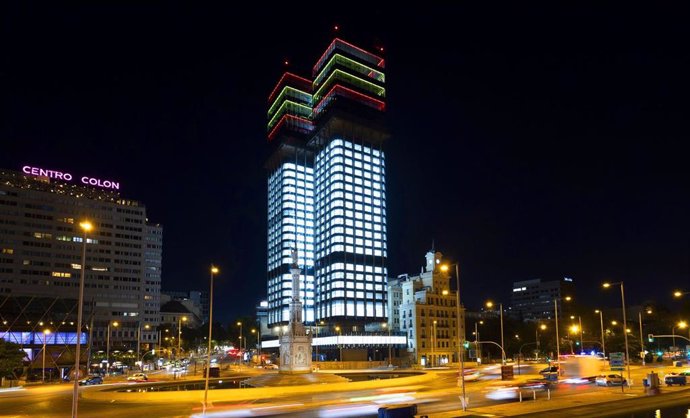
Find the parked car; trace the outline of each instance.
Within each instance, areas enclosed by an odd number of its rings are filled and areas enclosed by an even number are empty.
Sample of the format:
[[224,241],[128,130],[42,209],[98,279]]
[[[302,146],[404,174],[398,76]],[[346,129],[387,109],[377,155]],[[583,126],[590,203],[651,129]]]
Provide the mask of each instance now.
[[130,376],[127,377],[127,380],[130,381],[147,381],[148,379],[147,375],[145,373],[139,372],[137,373],[135,373]]
[[269,364],[264,365],[264,368],[267,369],[271,370],[275,370],[279,369],[279,366],[277,364],[271,363]]
[[596,385],[601,386],[624,385],[628,382],[624,379],[622,375],[616,374],[609,374],[607,375],[603,375],[596,377],[595,381]]
[[88,376],[77,383],[80,385],[89,385],[102,384],[104,379],[100,376],[96,376],[92,375],[93,376]]

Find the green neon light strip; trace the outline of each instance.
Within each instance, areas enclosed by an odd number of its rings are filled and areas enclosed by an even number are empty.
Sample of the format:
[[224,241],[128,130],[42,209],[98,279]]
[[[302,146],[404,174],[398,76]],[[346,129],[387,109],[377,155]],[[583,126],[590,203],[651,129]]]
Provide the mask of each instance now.
[[268,123],[268,127],[270,128],[275,120],[284,112],[282,112],[289,104],[294,105],[300,109],[304,109],[306,113],[296,112],[291,112],[291,114],[299,115],[309,117],[311,116],[312,108],[299,103],[288,100],[286,100],[281,106],[275,114]]
[[352,63],[354,67],[357,67],[357,69],[353,69],[361,74],[366,75],[369,73],[374,73],[376,77],[370,77],[380,81],[385,82],[385,76],[383,72],[362,64],[340,54],[336,53],[332,57],[325,66],[324,66],[319,74],[315,79],[314,84],[318,84],[324,73],[327,70],[332,66],[334,61],[339,58],[345,61]]
[[296,93],[297,97],[302,97],[306,99],[307,103],[311,104],[312,100],[312,96],[308,93],[294,88],[286,85],[278,96],[273,102],[268,111],[268,115],[272,114],[274,108],[278,103],[282,101],[283,96],[289,91]]
[[355,82],[359,82],[373,87],[373,93],[377,94],[382,97],[385,97],[385,88],[384,88],[373,83],[351,74],[338,69],[336,69],[321,86],[313,96],[318,98],[321,97],[320,94],[324,88],[328,86],[331,80],[336,74],[341,73],[345,78]]

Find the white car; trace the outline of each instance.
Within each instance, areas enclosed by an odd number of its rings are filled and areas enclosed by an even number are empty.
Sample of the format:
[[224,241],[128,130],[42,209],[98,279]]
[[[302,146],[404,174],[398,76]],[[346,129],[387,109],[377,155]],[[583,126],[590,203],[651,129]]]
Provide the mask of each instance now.
[[142,372],[138,373],[135,373],[130,376],[127,377],[127,380],[130,381],[147,381],[148,379],[147,375],[144,373],[140,373]]
[[596,385],[601,386],[624,385],[628,382],[624,379],[622,375],[616,374],[609,374],[607,375],[603,375],[596,377],[595,381]]
[[275,370],[279,369],[279,366],[276,364],[271,363],[269,364],[264,365],[264,368],[267,369],[271,370]]

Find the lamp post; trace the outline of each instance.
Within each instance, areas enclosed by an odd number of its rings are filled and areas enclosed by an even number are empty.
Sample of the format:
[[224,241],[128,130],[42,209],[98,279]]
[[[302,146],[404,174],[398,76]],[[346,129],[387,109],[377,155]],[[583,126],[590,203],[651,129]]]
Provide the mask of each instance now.
[[384,329],[387,328],[388,330],[388,337],[389,335],[388,344],[389,351],[388,355],[388,359],[389,367],[393,366],[392,365],[392,354],[391,335],[391,329],[388,325],[387,323],[383,323],[382,325]]
[[686,291],[686,292],[678,290],[677,290],[675,291],[674,291],[673,295],[675,298],[679,298],[685,295],[689,295],[690,293]]
[[183,316],[178,318],[178,346],[176,354],[176,358],[177,360],[180,356],[181,346],[181,338],[182,330],[181,326],[182,322],[186,322],[187,320],[187,316]]
[[[502,364],[505,365],[506,363],[505,351],[504,342],[504,336],[503,315],[503,310],[502,303],[499,303],[500,315],[500,320],[501,338],[502,360]],[[491,308],[489,309],[493,308],[494,304],[491,300],[486,302],[486,307]]]
[[205,383],[204,395],[203,410],[203,414],[205,415],[207,404],[209,382],[210,370],[211,359],[212,337],[212,325],[213,303],[213,295],[214,275],[219,273],[219,269],[211,264],[210,275],[209,314],[209,321],[208,346]]
[[[642,311],[642,309],[641,308],[639,312],[638,310],[639,329],[640,335],[640,348],[641,352],[640,356],[642,360],[642,365],[644,366],[646,365],[645,356],[646,358],[645,351],[644,341],[643,334]],[[651,308],[650,308],[646,310],[647,315],[652,313],[652,312]]]
[[341,368],[342,366],[343,361],[342,356],[342,347],[340,339],[341,335],[341,330],[340,326],[336,326],[335,329],[338,333],[338,338],[339,356],[339,360],[341,364]]
[[243,361],[243,326],[242,322],[238,321],[236,325],[240,327],[239,345],[240,357],[240,363],[244,362]]
[[431,367],[435,367],[435,356],[436,336],[436,330],[437,320],[433,320],[432,328],[431,343]]
[[46,350],[46,344],[47,336],[52,332],[48,329],[43,330],[43,339],[42,360],[42,383],[45,383],[45,376]]
[[[319,325],[323,326],[324,325],[324,321],[321,320],[316,326],[316,336],[318,340],[319,332],[320,332]],[[315,347],[316,355],[316,361],[319,361],[319,358],[318,345],[315,344],[314,347]]]
[[[141,335],[141,325],[139,324],[137,328],[137,361],[140,357]],[[151,329],[149,324],[145,324],[143,328],[147,330]],[[139,368],[143,370],[143,357],[142,355],[142,360]]]
[[81,352],[80,354],[82,320],[83,318],[83,305],[84,293],[85,271],[86,253],[87,233],[93,229],[93,225],[88,221],[81,221],[79,225],[83,233],[82,240],[82,248],[81,271],[79,287],[78,308],[75,357],[75,375],[73,387],[72,410],[72,418],[77,418],[78,414],[78,386],[80,366],[79,368]]
[[536,347],[537,351],[536,357],[538,358],[540,349],[539,331],[540,329],[543,331],[547,329],[547,326],[544,324],[540,324],[535,330]]
[[[107,326],[106,352],[106,377],[109,373],[110,369],[110,347],[111,323],[109,322]],[[115,322],[112,322],[112,326],[116,328],[120,325],[117,321],[113,321]]]
[[479,322],[475,322],[474,326],[475,332],[475,347],[477,359],[479,360],[478,363],[481,363],[482,356],[481,355],[481,347],[479,343],[480,339],[478,329],[478,324],[482,324],[483,326],[483,321],[480,320]]
[[688,325],[687,322],[683,321],[679,321],[672,329],[672,335],[673,347],[676,347],[675,332],[675,330],[676,328],[683,329],[687,328]]
[[600,318],[601,335],[602,353],[604,357],[604,359],[606,358],[605,341],[605,335],[603,321],[603,314],[602,310],[596,309],[595,312],[599,314]]
[[627,320],[625,304],[624,287],[623,281],[615,283],[604,283],[603,286],[604,288],[608,288],[613,285],[618,284],[620,285],[621,299],[622,303],[623,323],[623,328],[625,348],[626,352],[627,370],[627,381],[629,386],[631,381],[630,370],[630,362],[627,332]]
[[[456,314],[457,326],[458,348],[458,357],[460,368],[459,372],[460,376],[459,382],[462,389],[462,407],[463,411],[466,411],[466,395],[465,390],[464,367],[464,335],[461,335],[461,330],[464,330],[464,320],[462,328],[461,325],[461,309],[459,268],[459,263],[454,263],[456,276]],[[447,271],[449,267],[446,264],[441,267],[442,271]],[[476,329],[476,322],[475,327]]]

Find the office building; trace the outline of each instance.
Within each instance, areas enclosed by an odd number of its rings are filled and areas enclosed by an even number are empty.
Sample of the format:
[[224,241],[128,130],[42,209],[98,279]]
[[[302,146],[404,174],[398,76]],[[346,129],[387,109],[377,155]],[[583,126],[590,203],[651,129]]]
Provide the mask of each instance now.
[[385,158],[382,145],[388,135],[383,120],[385,91],[384,58],[340,39],[334,39],[314,66],[310,78],[285,73],[270,94],[267,131],[271,155],[268,161],[268,322],[270,327],[287,324],[292,293],[290,266],[292,249],[297,249],[302,270],[300,298],[303,302],[303,318],[306,323],[325,321],[353,331],[362,331],[365,324],[387,321],[386,286],[387,268],[385,174]]
[[514,281],[512,290],[510,315],[516,318],[526,321],[536,321],[554,318],[554,300],[559,310],[559,315],[563,315],[564,301],[567,296],[573,296],[574,290],[572,278],[563,278],[562,280],[544,281],[537,279],[515,282]]
[[[0,311],[8,332],[27,332],[27,336],[49,326],[56,335],[68,335],[60,340],[65,344],[74,344],[82,251],[86,247],[84,306],[84,342],[91,336],[95,349],[105,346],[107,327],[111,324],[111,346],[135,348],[138,340],[145,346],[157,341],[156,327],[159,323],[162,247],[162,226],[148,223],[146,209],[141,203],[121,197],[119,182],[83,177],[60,171],[24,166],[20,172],[5,170],[0,171],[0,299],[5,301]],[[78,224],[83,220],[89,220],[94,228],[85,238]]]

